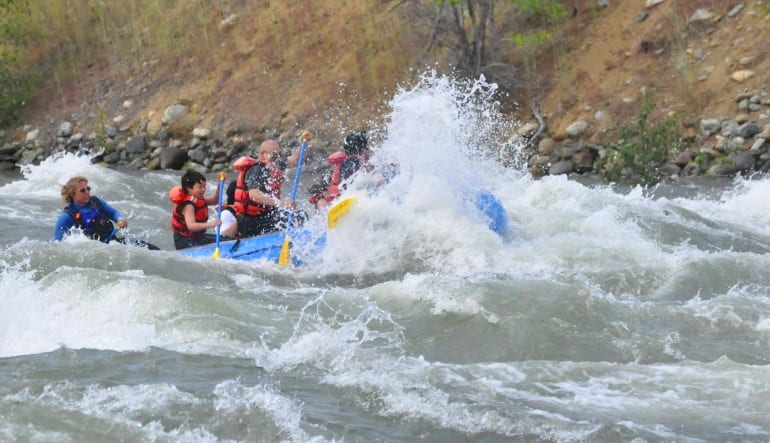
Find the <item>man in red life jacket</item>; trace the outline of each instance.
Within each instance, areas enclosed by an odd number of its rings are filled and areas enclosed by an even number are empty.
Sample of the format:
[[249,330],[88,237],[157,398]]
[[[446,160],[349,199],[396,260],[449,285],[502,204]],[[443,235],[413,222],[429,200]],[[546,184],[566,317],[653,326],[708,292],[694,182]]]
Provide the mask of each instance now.
[[[274,140],[266,140],[260,145],[257,159],[249,157],[241,157],[233,163],[233,168],[240,172],[236,182],[233,206],[237,214],[238,232],[241,237],[247,237],[280,231],[285,229],[290,211],[296,208],[296,202],[290,199],[281,199],[281,189],[286,169],[297,165],[300,147],[285,160],[280,159],[280,145]],[[296,227],[302,225],[306,219],[306,215],[301,211],[294,211],[292,225]],[[311,140],[311,134],[307,130],[302,134],[305,140]]]
[[356,172],[362,169],[371,172],[371,167],[369,163],[371,152],[368,147],[368,141],[366,135],[363,131],[356,131],[347,135],[343,142],[343,150],[335,152],[328,157],[328,162],[334,166],[333,170],[326,174],[320,184],[313,185],[310,190],[310,196],[308,200],[319,209],[323,208],[339,196],[345,186],[343,182],[349,178]]

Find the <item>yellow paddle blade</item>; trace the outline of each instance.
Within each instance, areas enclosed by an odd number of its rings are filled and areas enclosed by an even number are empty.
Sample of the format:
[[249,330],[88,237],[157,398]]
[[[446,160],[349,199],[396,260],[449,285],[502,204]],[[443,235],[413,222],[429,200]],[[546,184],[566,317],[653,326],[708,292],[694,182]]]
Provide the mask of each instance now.
[[290,259],[290,238],[288,234],[287,234],[281,249],[278,262],[280,266],[285,266],[289,263]]
[[342,200],[329,209],[328,216],[328,228],[333,229],[338,223],[340,218],[347,213],[352,204],[355,203],[357,199],[354,197],[349,197]]
[[220,250],[217,246],[217,248],[215,248],[213,255],[212,253],[212,258],[215,259],[219,259],[220,257]]

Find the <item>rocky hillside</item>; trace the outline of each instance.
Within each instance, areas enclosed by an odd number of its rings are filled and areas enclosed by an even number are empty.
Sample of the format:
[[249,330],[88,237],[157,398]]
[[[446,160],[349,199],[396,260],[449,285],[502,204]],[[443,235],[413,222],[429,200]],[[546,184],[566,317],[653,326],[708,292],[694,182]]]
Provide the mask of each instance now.
[[[598,9],[578,10],[573,19],[581,21],[579,36],[575,37],[576,45],[561,69],[552,70],[553,85],[545,92],[540,106],[549,132],[530,161],[531,171],[556,173],[593,170],[595,157],[607,153],[608,141],[618,139],[618,127],[639,118],[646,103],[652,106],[651,119],[660,120],[677,113],[683,117],[679,131],[686,141],[687,149],[671,152],[671,160],[662,167],[664,175],[730,175],[740,171],[767,171],[769,157],[765,140],[770,136],[767,88],[767,77],[763,75],[769,64],[766,41],[770,27],[767,4],[761,1],[737,2],[681,0],[641,0],[628,2],[598,1],[595,5],[607,5]],[[587,143],[575,143],[569,139],[578,139]],[[573,153],[587,154],[573,159]]]
[[[344,131],[365,126],[388,112],[384,104],[398,85],[408,84],[424,64],[447,64],[449,49],[434,43],[431,12],[435,1],[282,2],[216,2],[206,47],[193,48],[188,58],[137,61],[121,54],[85,60],[78,74],[44,85],[24,116],[24,126],[4,129],[0,160],[5,168],[41,160],[55,151],[77,149],[99,143],[109,146],[102,159],[106,164],[148,169],[190,167],[213,171],[224,166],[253,142],[278,135],[288,141],[306,127],[318,133],[317,145],[333,150]],[[616,165],[598,164],[597,159],[617,157],[618,127],[636,121],[647,105],[652,123],[676,114],[684,117],[677,128],[687,141],[662,168],[666,175],[729,174],[739,170],[766,170],[768,129],[767,68],[768,7],[764,1],[727,2],[720,0],[564,0],[569,15],[548,28],[550,41],[524,50],[508,42],[495,45],[500,59],[529,79],[510,88],[510,119],[523,122],[517,137],[528,146],[525,159],[532,174],[591,172],[597,167],[624,167],[622,157]],[[503,1],[497,6],[496,35],[505,36],[512,32],[506,18],[511,6]]]

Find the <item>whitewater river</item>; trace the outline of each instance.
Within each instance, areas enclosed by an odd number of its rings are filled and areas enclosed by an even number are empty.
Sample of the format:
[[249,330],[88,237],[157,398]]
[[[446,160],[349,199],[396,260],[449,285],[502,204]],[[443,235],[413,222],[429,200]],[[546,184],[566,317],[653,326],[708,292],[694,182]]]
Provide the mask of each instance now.
[[[272,263],[183,258],[172,251],[167,190],[178,183],[180,172],[121,172],[93,165],[87,157],[61,156],[0,179],[0,442],[270,442],[343,441],[347,442],[674,441],[768,441],[770,432],[770,181],[742,179],[673,184],[651,190],[582,184],[562,176],[535,180],[516,168],[502,168],[494,159],[503,144],[495,134],[508,128],[496,115],[496,104],[481,91],[438,77],[393,95],[391,119],[375,138],[376,162],[399,162],[401,174],[375,192],[352,191],[360,200],[329,234],[327,248],[301,268],[281,268]],[[161,246],[163,252],[101,243],[74,236],[54,245],[49,239],[61,205],[58,189],[71,175],[87,175],[93,190],[129,217],[129,234]],[[488,188],[503,202],[512,226],[505,239],[491,231],[465,198],[472,187]],[[302,196],[312,181],[302,180]]]

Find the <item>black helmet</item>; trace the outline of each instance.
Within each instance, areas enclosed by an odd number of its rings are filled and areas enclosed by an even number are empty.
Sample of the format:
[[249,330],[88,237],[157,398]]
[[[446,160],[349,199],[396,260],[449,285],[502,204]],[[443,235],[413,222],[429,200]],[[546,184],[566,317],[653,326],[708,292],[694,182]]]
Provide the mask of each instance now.
[[360,154],[363,150],[367,149],[368,143],[367,137],[363,131],[356,131],[347,135],[344,140],[343,144],[343,148],[346,154],[351,155],[356,155]]

